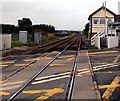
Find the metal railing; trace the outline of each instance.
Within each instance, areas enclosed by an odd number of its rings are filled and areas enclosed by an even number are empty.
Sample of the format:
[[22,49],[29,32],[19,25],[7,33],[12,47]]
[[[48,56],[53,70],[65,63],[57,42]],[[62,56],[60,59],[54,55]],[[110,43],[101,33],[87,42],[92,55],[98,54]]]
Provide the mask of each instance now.
[[103,37],[105,36],[105,32],[104,31],[100,31],[102,32],[99,32],[92,37],[91,40],[91,45],[93,46],[95,43],[95,38],[96,36]]

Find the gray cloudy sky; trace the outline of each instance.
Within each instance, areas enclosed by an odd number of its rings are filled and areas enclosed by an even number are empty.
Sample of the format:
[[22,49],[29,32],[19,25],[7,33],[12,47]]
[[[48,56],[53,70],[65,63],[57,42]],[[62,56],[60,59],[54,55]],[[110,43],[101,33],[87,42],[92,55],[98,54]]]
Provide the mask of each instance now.
[[[88,21],[88,16],[96,10],[102,6],[102,2],[106,1],[104,0],[0,0],[0,10],[2,14],[2,20],[0,20],[0,23],[8,24],[12,24],[17,25],[17,21],[18,19],[22,19],[23,17],[27,17],[31,19],[34,25],[35,24],[49,24],[54,25],[56,29],[60,29],[75,30],[83,30],[83,29],[85,25]],[[118,1],[120,1],[120,0],[106,0],[107,2],[107,8],[114,12],[114,13],[118,14]]]

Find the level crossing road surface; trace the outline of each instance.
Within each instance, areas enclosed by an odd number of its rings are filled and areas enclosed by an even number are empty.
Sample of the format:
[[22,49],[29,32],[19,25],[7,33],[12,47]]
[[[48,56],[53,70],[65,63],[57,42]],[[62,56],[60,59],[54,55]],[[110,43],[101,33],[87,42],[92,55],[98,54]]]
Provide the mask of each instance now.
[[103,49],[99,50],[90,50],[89,53],[90,58],[92,66],[93,67],[100,67],[105,69],[103,69],[94,71],[95,80],[96,80],[102,99],[106,101],[110,100],[110,101],[114,100],[115,101],[120,101],[120,49]]
[[[100,50],[82,50],[80,51],[80,55],[77,66],[77,73],[76,75],[74,87],[72,99],[78,99],[82,101],[82,100],[87,99],[95,100],[108,99],[115,99],[119,101],[120,100],[119,96],[120,96],[119,82],[120,78],[119,73],[120,63],[120,49],[102,49]],[[70,77],[70,73],[74,64],[75,56],[76,51],[73,51],[67,50],[64,54],[58,57],[48,68],[23,90],[15,99],[21,99],[37,101],[39,99],[45,100],[46,101],[50,101],[62,99],[64,100],[66,94],[68,83]],[[11,56],[12,60],[11,62],[10,57],[8,57],[4,58],[1,64],[6,69],[3,69],[3,79],[6,75],[16,73],[13,75],[11,75],[7,78],[0,81],[2,84],[2,92],[0,92],[0,95],[2,95],[2,98],[5,99],[9,98],[12,93],[14,92],[23,84],[33,75],[47,63],[56,56],[59,52],[55,51],[48,54],[41,54],[45,57],[39,57],[42,55],[40,54],[35,55],[34,57],[30,55],[16,56]],[[23,67],[26,67],[20,71],[17,70]]]

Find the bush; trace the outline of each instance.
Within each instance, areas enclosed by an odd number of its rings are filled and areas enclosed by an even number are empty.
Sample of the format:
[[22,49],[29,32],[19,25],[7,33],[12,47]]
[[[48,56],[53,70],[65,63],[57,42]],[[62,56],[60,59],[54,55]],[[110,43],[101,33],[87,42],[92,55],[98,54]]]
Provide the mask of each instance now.
[[15,47],[28,46],[34,46],[34,42],[33,41],[29,41],[26,43],[22,43],[18,41],[13,41],[11,44],[12,49],[14,47]]
[[42,43],[47,43],[51,41],[57,40],[58,38],[59,37],[55,37],[53,34],[49,34],[46,36],[42,36]]
[[25,44],[22,43],[17,41],[13,41],[11,44],[12,49],[14,47],[19,47]]
[[[30,46],[30,47],[35,45],[34,41],[30,41],[30,40],[26,43],[22,43],[18,41],[13,41],[11,44],[12,49],[13,47],[17,47],[26,46]],[[54,41],[60,38],[56,37],[52,34],[47,34],[47,36],[45,35],[42,36],[42,43],[45,43],[43,44],[48,43],[51,41]]]
[[23,45],[29,46],[33,46],[34,44],[34,42],[32,41],[29,41]]

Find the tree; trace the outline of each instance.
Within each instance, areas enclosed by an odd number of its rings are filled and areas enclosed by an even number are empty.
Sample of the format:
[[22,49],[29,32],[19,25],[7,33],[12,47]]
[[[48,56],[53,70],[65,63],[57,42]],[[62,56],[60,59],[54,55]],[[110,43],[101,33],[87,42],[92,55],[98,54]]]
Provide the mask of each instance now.
[[32,25],[32,21],[28,18],[22,18],[22,20],[18,20],[18,26],[31,26]]
[[32,21],[28,18],[22,18],[22,20],[18,20],[18,24],[19,30],[25,30],[29,32],[33,31],[32,30],[31,27],[32,29],[31,25],[32,27]]
[[51,25],[39,24],[41,25],[35,25],[31,26],[33,27],[33,30],[41,30],[46,32],[53,33],[55,32],[55,27]]
[[88,22],[85,26],[84,33],[88,38],[89,27],[89,24]]
[[18,33],[18,27],[17,27],[13,25],[6,24],[2,24],[2,33]]
[[22,20],[18,20],[18,23],[19,31],[22,30],[20,31],[24,30],[29,32],[27,33],[31,33],[37,30],[41,30],[46,32],[53,33],[55,32],[55,27],[52,25],[48,25],[44,24],[34,25],[32,27],[32,21],[28,18],[22,18]]

